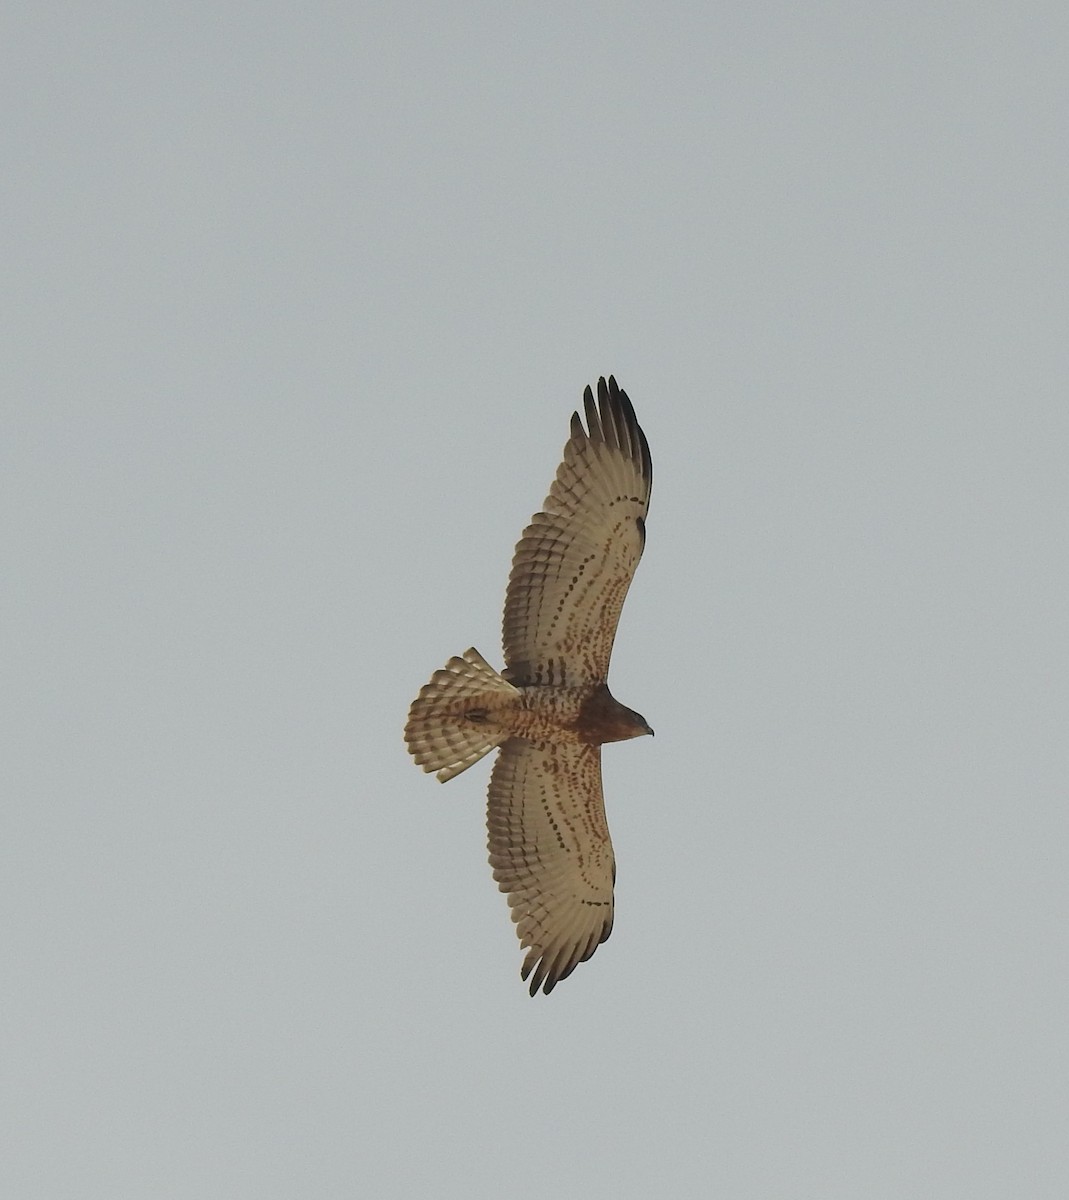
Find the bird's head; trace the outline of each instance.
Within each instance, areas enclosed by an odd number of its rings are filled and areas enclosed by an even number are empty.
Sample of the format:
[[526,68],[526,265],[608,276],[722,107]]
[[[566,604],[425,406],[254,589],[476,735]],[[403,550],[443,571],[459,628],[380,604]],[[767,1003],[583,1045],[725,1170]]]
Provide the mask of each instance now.
[[654,731],[642,715],[630,709],[624,709],[630,719],[632,732],[626,736],[635,737],[646,735],[654,736]]

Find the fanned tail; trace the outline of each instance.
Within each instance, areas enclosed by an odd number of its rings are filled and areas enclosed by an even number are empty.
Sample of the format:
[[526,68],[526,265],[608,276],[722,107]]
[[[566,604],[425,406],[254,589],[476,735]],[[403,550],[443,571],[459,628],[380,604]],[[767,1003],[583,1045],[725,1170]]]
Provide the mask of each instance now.
[[494,722],[494,710],[520,697],[520,692],[491,667],[473,647],[460,656],[451,658],[443,668],[435,672],[411,706],[405,730],[405,740],[410,753],[425,772],[437,772],[438,781],[446,782],[465,770],[511,736]]

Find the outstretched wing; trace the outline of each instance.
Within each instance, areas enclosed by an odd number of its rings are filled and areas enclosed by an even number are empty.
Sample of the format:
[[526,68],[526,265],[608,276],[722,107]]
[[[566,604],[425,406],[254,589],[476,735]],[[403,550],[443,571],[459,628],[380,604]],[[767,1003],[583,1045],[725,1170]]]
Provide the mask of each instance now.
[[575,412],[561,465],[540,513],[535,514],[516,547],[507,592],[503,626],[505,677],[515,685],[604,682],[623,601],[642,553],[652,480],[652,465],[648,445],[627,396],[612,377],[599,380],[597,406],[588,386],[584,396],[586,427]]
[[614,859],[603,803],[599,746],[580,744],[545,745],[512,738],[503,744],[490,779],[488,812],[489,858],[500,889],[507,894],[522,947],[529,949],[520,972],[524,980],[531,976],[530,992],[533,997],[541,987],[547,994],[610,935],[613,918]]

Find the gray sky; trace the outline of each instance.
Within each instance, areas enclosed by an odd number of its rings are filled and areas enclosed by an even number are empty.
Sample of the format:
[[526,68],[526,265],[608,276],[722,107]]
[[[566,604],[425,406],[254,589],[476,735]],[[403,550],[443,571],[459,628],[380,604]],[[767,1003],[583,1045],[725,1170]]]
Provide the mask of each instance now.
[[[1067,683],[1069,20],[1064,4],[302,4],[14,3],[3,14],[4,401],[2,463],[5,778],[1,856],[4,1196],[90,1200],[722,1196],[737,1200],[1059,1199],[1069,1194]],[[409,762],[400,736],[408,703],[434,669],[472,643],[498,665],[501,603],[513,542],[547,490],[584,384],[612,371],[630,394],[650,440],[656,472],[647,551],[623,616],[611,685],[659,734],[606,750],[605,778],[619,871],[614,936],[547,999],[527,997],[509,914],[485,864],[485,762],[443,788]]]

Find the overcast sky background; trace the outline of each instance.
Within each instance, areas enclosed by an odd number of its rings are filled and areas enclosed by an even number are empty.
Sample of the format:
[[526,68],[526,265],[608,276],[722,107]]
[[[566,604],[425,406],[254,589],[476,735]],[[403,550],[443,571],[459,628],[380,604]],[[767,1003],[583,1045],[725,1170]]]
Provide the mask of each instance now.
[[[28,1200],[725,1196],[735,1200],[1063,1199],[1069,1192],[1067,449],[1069,445],[1069,9],[1058,3],[441,4],[15,3],[0,16],[3,107],[3,587],[2,1194]],[[400,737],[408,704],[434,669],[472,643],[498,666],[501,604],[513,543],[547,491],[584,385],[611,371],[632,396],[656,464],[648,548],[624,613],[610,682],[658,733],[605,751],[605,786],[619,869],[613,938],[549,997],[529,998],[517,975],[522,955],[485,859],[485,762],[444,787],[412,766]]]

